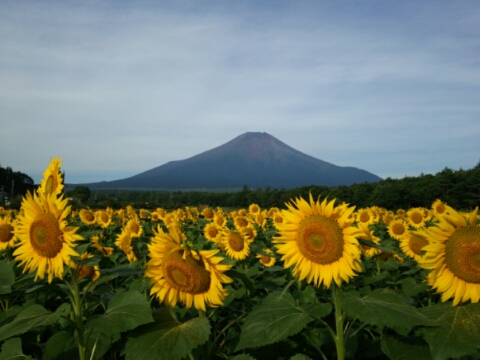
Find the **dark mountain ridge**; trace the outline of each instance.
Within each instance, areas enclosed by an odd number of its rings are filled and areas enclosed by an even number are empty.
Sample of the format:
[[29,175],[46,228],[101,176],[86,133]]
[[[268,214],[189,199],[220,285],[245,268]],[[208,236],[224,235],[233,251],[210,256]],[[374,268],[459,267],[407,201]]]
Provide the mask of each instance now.
[[376,182],[383,179],[364,170],[353,167],[342,167],[320,160],[296,150],[267,133],[247,132],[222,145],[184,160],[172,161],[165,164],[131,177],[119,180],[87,184],[83,184],[93,189],[97,188],[164,189],[180,190],[185,189],[198,189],[241,188],[245,185],[252,188],[291,188],[312,185],[336,186],[367,182]]

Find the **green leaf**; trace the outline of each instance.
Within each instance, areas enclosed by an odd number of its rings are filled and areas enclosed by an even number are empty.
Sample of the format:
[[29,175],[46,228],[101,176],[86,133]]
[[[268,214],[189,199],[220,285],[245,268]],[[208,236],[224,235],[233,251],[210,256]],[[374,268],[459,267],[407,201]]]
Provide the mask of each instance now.
[[311,358],[303,354],[298,354],[294,355],[294,356],[289,359],[291,360],[312,360]]
[[247,289],[250,293],[253,297],[254,296],[256,291],[254,286],[249,277],[245,274],[233,270],[229,270],[224,274],[232,278],[236,278],[242,281]]
[[66,352],[78,354],[78,350],[72,335],[65,331],[60,331],[51,336],[45,344],[45,348],[43,354],[43,360],[65,359],[69,357]]
[[256,360],[255,358],[249,355],[245,354],[240,354],[242,355],[238,355],[232,358],[231,360]]
[[394,360],[409,360],[413,359],[418,360],[431,360],[432,358],[429,348],[425,342],[424,345],[418,343],[418,339],[406,338],[403,341],[391,336],[383,336],[381,343],[381,348],[385,355],[389,357],[389,359]]
[[435,321],[439,326],[434,328],[426,328],[420,330],[430,347],[431,352],[435,360],[441,360],[451,358],[458,358],[462,356],[476,353],[480,347],[479,335],[480,333],[480,303],[471,304],[452,307],[450,304],[443,304],[421,309],[422,312]]
[[58,314],[54,314],[48,311],[39,305],[31,305],[19,313],[15,319],[11,322],[4,326],[0,328],[0,341],[11,337],[17,335],[24,333],[38,326],[44,326],[52,324],[56,322],[58,318]]
[[240,339],[235,351],[247,348],[252,348],[274,343],[282,340],[301,331],[307,323],[313,320],[306,311],[296,305],[295,301],[291,295],[287,293],[283,297],[281,292],[275,292],[270,294],[263,300],[262,304],[255,306],[246,318],[241,330]]
[[183,358],[195,348],[207,341],[210,335],[210,324],[206,318],[195,318],[183,323],[176,321],[171,315],[167,308],[162,308],[154,312],[155,323],[145,325],[137,329],[129,336],[125,350],[126,360],[144,360],[149,359],[164,360],[174,360]]
[[13,267],[15,263],[13,261],[9,263],[7,261],[3,260],[4,261],[0,261],[0,294],[7,294],[11,293],[11,286],[14,284],[15,280],[15,275],[13,269]]
[[153,321],[149,303],[143,295],[136,291],[132,290],[128,290],[115,296],[109,303],[105,314],[92,318],[86,325],[87,330],[91,328],[107,334],[113,334],[133,329],[140,325],[142,325]]
[[371,325],[384,326],[404,329],[409,331],[412,327],[421,325],[426,326],[434,326],[435,323],[413,306],[406,304],[410,298],[387,289],[378,289],[362,297],[355,291],[345,292],[340,292],[342,309],[350,316]]
[[402,282],[402,287],[403,293],[407,296],[415,296],[423,292],[427,291],[429,288],[428,284],[422,283],[417,283],[414,279],[409,277],[409,278],[404,279]]
[[23,354],[21,339],[19,338],[14,338],[4,342],[1,349],[0,356],[0,360],[31,360],[32,358]]
[[[111,345],[111,335],[95,330],[91,329],[87,329],[85,333],[86,345],[86,358],[89,359],[97,360],[102,358],[104,354],[108,351]],[[93,356],[91,355],[93,351]]]
[[303,305],[300,307],[305,311],[311,316],[315,317],[316,318],[322,318],[330,314],[332,310],[332,304],[330,303],[317,303],[313,304]]

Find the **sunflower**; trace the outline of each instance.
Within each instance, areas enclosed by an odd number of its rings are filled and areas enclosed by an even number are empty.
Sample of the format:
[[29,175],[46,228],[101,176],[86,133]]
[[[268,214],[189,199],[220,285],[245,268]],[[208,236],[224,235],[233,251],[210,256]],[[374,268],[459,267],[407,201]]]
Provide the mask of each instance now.
[[426,218],[425,217],[425,211],[426,209],[422,207],[416,207],[409,209],[406,214],[406,219],[407,223],[413,227],[418,229],[424,227],[425,225]]
[[131,235],[131,231],[127,228],[123,228],[121,232],[117,237],[117,241],[116,239],[115,244],[116,245],[125,253],[129,262],[133,262],[137,261],[137,258],[135,253],[132,247],[132,240],[133,236]]
[[[95,265],[96,266],[89,266],[76,264],[73,260],[70,260],[69,265],[69,267],[77,271],[78,280],[80,280],[84,278],[90,278],[92,282],[93,281],[97,281],[100,276],[100,267]],[[80,256],[79,260],[82,261],[91,258],[93,258],[93,255],[87,252],[85,252]]]
[[99,210],[95,212],[96,223],[99,225],[103,228],[107,228],[111,225],[112,221],[112,220],[111,216],[105,211],[103,210]]
[[411,231],[407,231],[405,236],[400,240],[400,247],[404,254],[418,262],[421,260],[422,252],[423,248],[430,243],[429,239],[425,236],[420,233]]
[[143,229],[138,218],[136,217],[134,217],[127,222],[126,227],[127,228],[129,229],[132,237],[140,237],[143,233]]
[[372,211],[368,208],[361,208],[363,209],[359,209],[356,213],[356,222],[360,224],[364,224],[366,225],[373,224],[375,220],[375,217]]
[[[373,231],[369,229],[368,225],[364,223],[360,223],[359,222],[358,227],[361,232],[361,234],[356,236],[358,238],[370,241],[376,244],[380,244],[380,238],[377,236],[375,236]],[[381,253],[381,250],[374,247],[368,246],[364,246],[364,244],[360,245],[362,253],[367,257],[372,257]]]
[[281,260],[285,261],[284,267],[288,268],[294,264],[293,274],[301,280],[306,279],[308,283],[313,283],[317,288],[323,283],[327,289],[331,286],[332,280],[340,287],[342,281],[349,282],[350,278],[356,275],[355,271],[361,272],[360,259],[360,249],[356,237],[362,234],[356,227],[351,226],[349,216],[354,212],[354,207],[341,206],[334,208],[335,199],[327,203],[326,197],[321,204],[319,200],[315,202],[311,194],[309,203],[301,197],[286,205],[288,209],[282,211],[284,223],[276,223],[280,236],[273,241],[279,254],[283,254]]
[[216,213],[213,220],[218,226],[222,227],[226,221],[225,217],[224,216],[221,212],[216,212]]
[[81,209],[79,213],[80,220],[85,224],[88,225],[95,225],[96,223],[96,219],[95,215],[93,211],[88,209]]
[[433,226],[422,231],[422,235],[426,236],[432,243],[421,248],[425,252],[418,264],[423,268],[431,270],[427,278],[428,284],[442,294],[441,299],[443,303],[448,299],[453,298],[453,306],[470,299],[473,304],[480,300],[480,226],[477,222],[478,207],[466,218],[452,208],[448,209],[448,214],[436,217],[440,221]]
[[227,228],[222,229],[221,241],[224,250],[227,255],[231,258],[238,260],[243,260],[249,255],[250,251],[250,245],[253,240],[249,239],[241,233],[236,231],[231,230]]
[[397,220],[392,220],[388,225],[388,232],[389,234],[393,239],[400,240],[404,237],[407,230],[407,226],[404,222],[404,221],[400,219],[395,219]]
[[205,207],[202,212],[204,219],[208,220],[212,220],[214,216],[214,211],[208,207]]
[[16,239],[14,235],[14,228],[13,223],[10,217],[10,215],[7,215],[3,217],[0,216],[0,251],[4,251],[8,248],[13,248],[15,243]]
[[439,199],[436,199],[433,203],[431,208],[433,213],[436,217],[438,215],[442,215],[445,213],[447,204]]
[[213,222],[206,224],[204,228],[204,235],[206,239],[211,241],[217,243],[220,232],[220,228]]
[[249,207],[249,213],[251,214],[255,214],[260,212],[260,208],[258,204],[252,203]]
[[55,276],[63,279],[64,264],[68,264],[71,256],[79,256],[72,248],[75,241],[84,239],[76,233],[78,228],[68,226],[66,219],[72,209],[67,204],[68,200],[63,199],[63,195],[57,198],[57,194],[43,195],[32,194],[28,192],[22,203],[23,212],[18,216],[15,226],[14,234],[21,241],[13,254],[21,265],[25,264],[24,271],[32,272],[36,270],[35,282],[38,278],[43,279],[46,273],[48,277],[49,284]]
[[53,194],[57,195],[61,194],[64,187],[63,182],[63,176],[60,171],[60,167],[62,163],[58,157],[54,157],[43,174],[40,186],[38,190],[39,194],[47,195],[51,195]]
[[257,254],[256,258],[257,257],[259,259],[260,263],[266,267],[271,267],[275,264],[276,260],[275,257],[271,256],[267,256],[274,253],[272,251],[272,250],[266,248],[262,251],[267,255],[262,254]]
[[242,216],[235,216],[234,219],[234,224],[237,229],[240,228],[247,226],[251,223],[250,222],[247,218],[248,217]]
[[178,230],[174,228],[167,234],[158,225],[151,242],[148,246],[150,259],[146,266],[145,276],[150,278],[151,290],[149,295],[156,295],[160,302],[164,302],[168,306],[173,307],[179,302],[184,304],[188,308],[194,307],[198,310],[206,311],[206,305],[213,307],[221,306],[228,293],[223,287],[222,283],[229,283],[233,280],[223,273],[230,269],[232,265],[222,265],[222,256],[216,256],[219,250],[197,251],[187,249],[183,247],[182,237]]
[[103,234],[101,235],[93,235],[90,240],[92,244],[98,251],[102,253],[103,256],[108,257],[112,255],[115,248],[107,246],[103,246],[100,242],[101,239],[105,239]]

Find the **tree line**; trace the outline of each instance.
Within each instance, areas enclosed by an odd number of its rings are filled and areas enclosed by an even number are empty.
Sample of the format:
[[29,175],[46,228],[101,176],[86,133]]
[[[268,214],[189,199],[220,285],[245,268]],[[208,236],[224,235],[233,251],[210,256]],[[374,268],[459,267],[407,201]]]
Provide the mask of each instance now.
[[308,198],[310,191],[316,199],[319,195],[323,197],[335,198],[342,202],[346,202],[359,208],[376,205],[390,210],[407,209],[420,206],[429,208],[436,199],[440,199],[455,208],[468,210],[480,205],[480,162],[470,170],[453,170],[447,167],[435,175],[427,174],[422,174],[418,176],[407,176],[402,179],[394,179],[388,178],[375,183],[363,183],[344,186],[331,187],[314,185],[291,189],[272,189],[268,187],[263,189],[250,189],[247,183],[240,191],[161,191],[151,190],[147,191],[118,189],[103,190],[76,189],[66,193],[75,198],[76,193],[81,193],[81,206],[96,206],[101,207],[108,206],[116,208],[131,204],[136,207],[151,208],[162,207],[167,209],[188,206],[208,205],[210,207],[240,208],[248,207],[251,203],[255,203],[264,208],[276,207],[285,208],[285,203],[299,196]]

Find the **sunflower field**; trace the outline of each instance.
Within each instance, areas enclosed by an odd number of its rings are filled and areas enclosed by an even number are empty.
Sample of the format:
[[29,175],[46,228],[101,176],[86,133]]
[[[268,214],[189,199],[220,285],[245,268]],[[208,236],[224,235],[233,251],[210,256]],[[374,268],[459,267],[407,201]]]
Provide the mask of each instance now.
[[480,224],[477,208],[467,212],[458,211],[439,199],[429,208],[415,207],[394,212],[375,206],[359,209],[335,199],[298,197],[287,202],[284,208],[263,209],[253,203],[248,208],[227,211],[221,208],[135,209],[130,206],[120,209],[83,209],[73,212],[65,195],[60,160],[55,157],[46,169],[38,189],[24,197],[19,211],[0,208],[0,359],[128,359],[230,359],[234,360],[271,359],[299,360],[312,359],[480,359]]

